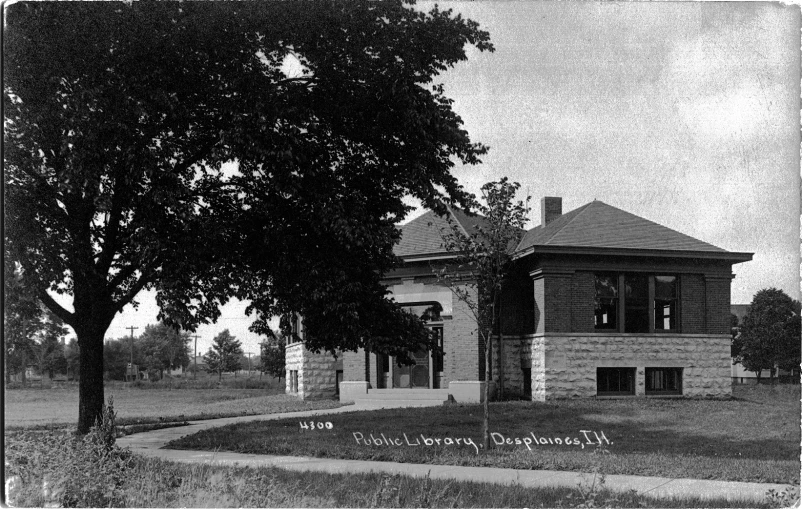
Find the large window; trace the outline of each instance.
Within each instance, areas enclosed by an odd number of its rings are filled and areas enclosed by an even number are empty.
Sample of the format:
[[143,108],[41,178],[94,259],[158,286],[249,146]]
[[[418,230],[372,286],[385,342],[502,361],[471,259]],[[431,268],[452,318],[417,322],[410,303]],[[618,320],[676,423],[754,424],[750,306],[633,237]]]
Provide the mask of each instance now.
[[654,326],[655,330],[666,331],[673,331],[677,330],[677,278],[674,276],[662,276],[658,275],[654,277],[654,313],[655,317]]
[[618,276],[615,274],[597,274],[595,277],[595,328],[598,330],[618,330],[617,321],[619,296],[618,295]]
[[597,395],[603,396],[626,395],[635,395],[635,368],[597,368]]
[[674,275],[655,275],[644,273],[596,273],[595,277],[594,330],[630,333],[679,332],[679,305],[678,278]]
[[637,273],[624,275],[625,294],[624,296],[625,308],[624,331],[631,333],[649,333],[649,276]]
[[682,393],[682,368],[646,368],[645,372],[646,380],[646,395],[657,395],[664,394],[669,395]]
[[287,341],[286,345],[289,346],[289,345],[301,342],[303,339],[303,329],[302,320],[299,314],[294,314],[290,317],[291,323],[291,335],[287,337]]

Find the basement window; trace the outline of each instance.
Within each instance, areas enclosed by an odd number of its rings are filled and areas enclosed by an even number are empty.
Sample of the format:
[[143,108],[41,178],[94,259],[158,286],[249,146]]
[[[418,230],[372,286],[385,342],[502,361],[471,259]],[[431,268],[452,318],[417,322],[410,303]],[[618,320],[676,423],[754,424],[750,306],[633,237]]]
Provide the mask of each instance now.
[[635,395],[635,367],[632,368],[597,368],[597,396]]
[[646,395],[678,395],[682,394],[682,368],[646,368],[645,372],[646,380]]

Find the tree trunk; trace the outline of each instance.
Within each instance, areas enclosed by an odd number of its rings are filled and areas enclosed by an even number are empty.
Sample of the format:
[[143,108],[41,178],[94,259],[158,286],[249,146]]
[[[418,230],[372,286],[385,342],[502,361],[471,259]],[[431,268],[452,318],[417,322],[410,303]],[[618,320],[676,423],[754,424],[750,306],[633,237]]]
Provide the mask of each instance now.
[[95,328],[87,331],[76,330],[80,347],[79,352],[79,405],[78,434],[86,434],[101,416],[104,400],[103,371],[103,340],[105,329]]
[[483,415],[483,441],[485,453],[489,451],[490,447],[489,426],[489,389],[492,375],[490,369],[491,365],[490,350],[491,348],[490,337],[488,334],[485,338],[485,379],[484,392]]

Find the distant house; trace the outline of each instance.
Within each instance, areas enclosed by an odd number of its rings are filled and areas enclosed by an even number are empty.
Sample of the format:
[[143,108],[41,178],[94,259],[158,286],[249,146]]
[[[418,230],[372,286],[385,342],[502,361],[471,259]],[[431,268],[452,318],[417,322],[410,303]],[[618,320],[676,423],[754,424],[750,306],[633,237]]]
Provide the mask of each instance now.
[[[287,389],[304,397],[334,393],[338,375],[341,400],[428,397],[445,400],[450,394],[458,402],[480,402],[487,379],[496,386],[503,376],[505,389],[539,400],[573,397],[683,396],[722,396],[731,394],[730,285],[733,265],[750,260],[753,254],[727,251],[596,200],[563,215],[561,198],[546,197],[541,201],[541,225],[528,231],[514,251],[513,275],[503,289],[500,324],[501,341],[495,340],[491,374],[485,373],[484,347],[464,304],[438,283],[431,270],[454,257],[443,249],[441,233],[448,223],[430,211],[401,227],[402,237],[394,252],[405,261],[404,266],[386,275],[385,282],[394,300],[416,314],[437,303],[443,311],[429,325],[439,337],[445,354],[437,357],[428,352],[413,353],[417,365],[400,368],[391,357],[363,351],[342,353],[337,361],[328,355],[308,353],[301,342],[287,346]],[[453,209],[450,217],[468,233],[485,220]]]

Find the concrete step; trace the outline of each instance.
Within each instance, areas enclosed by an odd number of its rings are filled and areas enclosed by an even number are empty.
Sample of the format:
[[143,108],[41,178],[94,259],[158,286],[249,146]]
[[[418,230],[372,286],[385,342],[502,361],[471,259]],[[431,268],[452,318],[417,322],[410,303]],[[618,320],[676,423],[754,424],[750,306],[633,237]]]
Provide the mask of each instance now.
[[367,394],[361,399],[378,400],[421,400],[444,401],[448,399],[448,389],[369,389]]

